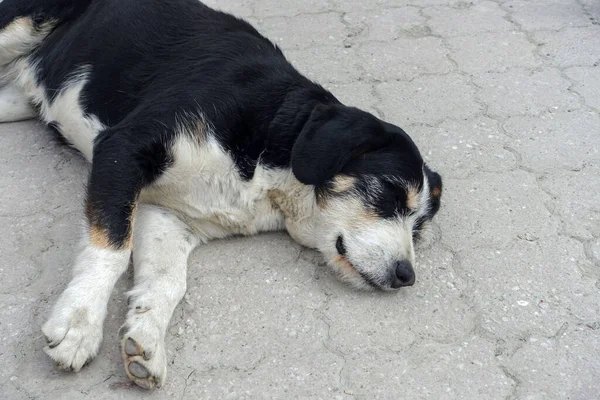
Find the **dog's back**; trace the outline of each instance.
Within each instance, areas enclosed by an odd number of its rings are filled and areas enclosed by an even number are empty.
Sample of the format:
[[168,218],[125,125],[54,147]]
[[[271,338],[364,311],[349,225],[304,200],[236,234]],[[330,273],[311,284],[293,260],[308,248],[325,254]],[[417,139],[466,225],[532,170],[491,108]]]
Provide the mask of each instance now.
[[[219,134],[221,144],[230,151],[241,151],[235,160],[244,177],[251,177],[266,138],[261,136],[265,129],[249,128],[271,119],[291,87],[305,87],[321,97],[332,98],[328,93],[299,74],[285,59],[280,50],[245,21],[209,8],[195,0],[162,1],[158,0],[114,0],[79,2],[58,1],[40,2],[44,7],[33,4],[16,12],[17,0],[0,4],[5,19],[13,11],[12,21],[0,26],[0,63],[3,67],[5,80],[16,83],[25,90],[24,96],[38,108],[40,117],[91,160],[94,139],[103,129],[125,127],[143,113],[167,126],[167,131],[173,131],[184,116],[194,116],[201,108],[203,116]],[[155,136],[156,127],[145,127],[145,136]],[[279,155],[274,155],[274,162],[278,164]]]
[[[173,1],[143,0],[71,1],[64,0],[25,2],[18,0],[7,0],[0,7],[3,15],[0,26],[0,65],[6,65],[19,57],[29,54],[27,62],[36,66],[36,81],[42,84],[50,101],[76,75],[87,74],[87,81],[80,100],[86,112],[95,115],[105,126],[114,126],[146,99],[173,102],[184,112],[196,106],[197,98],[206,98],[213,103],[220,100],[213,89],[232,80],[226,75],[236,74],[240,75],[236,83],[241,83],[263,71],[265,76],[270,74],[265,69],[265,60],[272,64],[280,56],[282,62],[272,67],[282,72],[294,73],[275,46],[244,21],[213,10],[194,0]],[[20,73],[24,66],[16,65],[14,71]],[[262,64],[258,70],[255,60]],[[235,59],[239,60],[237,64],[230,63]]]

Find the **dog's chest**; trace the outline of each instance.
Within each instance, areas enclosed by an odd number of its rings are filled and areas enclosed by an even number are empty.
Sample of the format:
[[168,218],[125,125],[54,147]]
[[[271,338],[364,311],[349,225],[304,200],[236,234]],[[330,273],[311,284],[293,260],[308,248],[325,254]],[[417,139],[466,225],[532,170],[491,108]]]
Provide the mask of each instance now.
[[258,167],[252,180],[244,181],[240,176],[231,157],[221,148],[216,140],[208,138],[205,143],[199,144],[192,139],[179,138],[173,147],[174,162],[155,183],[142,191],[140,201],[158,205],[172,210],[183,219],[206,240],[237,234],[252,234],[264,231],[280,230],[285,226],[282,214],[270,201],[268,192],[273,180],[273,174]]

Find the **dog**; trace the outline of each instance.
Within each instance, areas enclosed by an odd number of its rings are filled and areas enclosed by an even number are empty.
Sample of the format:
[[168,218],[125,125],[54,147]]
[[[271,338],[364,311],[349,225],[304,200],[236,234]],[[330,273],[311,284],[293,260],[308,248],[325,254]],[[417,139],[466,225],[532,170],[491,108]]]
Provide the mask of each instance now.
[[299,244],[318,250],[343,280],[358,288],[394,290],[415,284],[414,244],[423,235],[440,206],[442,178],[427,166],[411,138],[400,128],[359,109],[342,104],[333,94],[303,76],[288,62],[280,49],[245,21],[192,0],[3,0],[0,5],[0,123],[38,117],[92,163],[85,205],[86,226],[69,285],[59,297],[42,329],[48,343],[44,350],[61,369],[78,371],[96,356],[100,347],[109,297],[116,282],[133,259],[134,287],[128,294],[129,310],[122,331],[121,347],[127,376],[139,386],[149,389],[162,386],[168,374],[164,339],[172,313],[186,291],[187,257],[196,246],[212,239],[285,229]]

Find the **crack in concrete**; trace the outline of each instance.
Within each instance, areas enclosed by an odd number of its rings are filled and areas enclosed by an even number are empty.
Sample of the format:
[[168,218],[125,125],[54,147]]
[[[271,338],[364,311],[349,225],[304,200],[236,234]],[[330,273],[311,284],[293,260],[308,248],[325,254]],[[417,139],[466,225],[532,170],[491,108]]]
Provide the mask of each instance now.
[[327,332],[326,337],[322,342],[323,346],[327,351],[336,356],[342,359],[342,364],[338,372],[338,382],[342,391],[345,385],[343,378],[343,375],[347,362],[345,353],[338,349],[332,344],[330,343],[332,339],[331,328],[332,324],[327,317],[323,312],[327,307],[332,299],[336,297],[332,294],[323,291],[326,297],[326,301],[317,309],[314,310],[312,314],[317,319],[324,323],[327,327],[326,332]]
[[514,382],[512,391],[509,395],[505,397],[505,400],[515,400],[519,398],[517,395],[520,387],[521,386],[523,381],[522,380],[516,373],[512,371],[507,367],[502,365],[500,367],[503,372],[506,376]]
[[185,379],[184,383],[185,383],[182,394],[180,398],[180,400],[184,398],[188,388],[189,384],[189,380],[191,377],[196,371],[196,369],[195,369],[191,371]]

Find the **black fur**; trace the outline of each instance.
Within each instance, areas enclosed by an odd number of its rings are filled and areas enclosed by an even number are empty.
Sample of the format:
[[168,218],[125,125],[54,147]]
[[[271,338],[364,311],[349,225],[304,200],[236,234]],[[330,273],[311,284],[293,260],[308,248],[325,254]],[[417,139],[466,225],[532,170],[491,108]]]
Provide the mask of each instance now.
[[1,5],[0,20],[0,30],[7,26],[8,24],[21,17],[29,17],[33,20],[34,26],[38,27],[47,21],[53,20],[63,22],[77,18],[87,7],[92,0],[3,0]]
[[[400,129],[384,123],[372,115],[358,109],[337,104],[330,105],[319,105],[315,107],[294,145],[292,154],[291,163],[294,174],[303,183],[313,185],[321,185],[344,169],[351,169],[349,162],[354,159],[363,160],[384,149],[391,149],[409,153],[416,149],[406,134]],[[396,172],[387,168],[376,172],[387,171],[391,174]],[[367,161],[366,166],[372,166]]]
[[443,190],[443,185],[441,176],[436,172],[432,171],[426,164],[424,170],[428,178],[430,193],[430,203],[429,214],[432,218],[438,211],[440,207],[441,203],[441,194]]
[[[303,76],[287,61],[279,48],[261,35],[249,23],[222,12],[216,11],[195,0],[6,0],[0,4],[0,29],[21,16],[30,16],[39,27],[46,21],[58,21],[55,29],[32,54],[39,68],[38,78],[51,100],[69,78],[81,71],[87,72],[89,80],[83,90],[81,102],[86,113],[95,115],[108,129],[100,133],[94,146],[94,160],[88,191],[88,217],[91,224],[106,229],[113,244],[122,245],[130,233],[130,216],[139,191],[158,177],[171,162],[170,147],[182,117],[191,115],[200,116],[210,125],[223,147],[229,151],[244,179],[252,179],[257,162],[273,168],[291,168],[301,182],[322,188],[338,171],[355,177],[391,175],[421,187],[423,182],[423,161],[416,146],[404,131],[363,111],[342,105],[332,94]],[[372,206],[383,216],[388,217],[404,210],[406,201],[402,185],[391,182],[383,195],[372,199]],[[434,214],[439,207],[439,202],[431,209]]]
[[[94,160],[88,184],[87,203],[86,211],[88,220],[91,226],[95,226],[106,230],[110,244],[116,247],[123,247],[130,238],[132,233],[132,223],[131,216],[139,193],[143,187],[153,182],[173,161],[169,150],[168,139],[164,139],[158,133],[160,128],[149,124],[128,124],[122,123],[117,127],[108,129],[100,133],[96,140],[94,148]],[[156,134],[140,135],[140,132],[151,132]],[[150,119],[148,114],[142,121]]]

